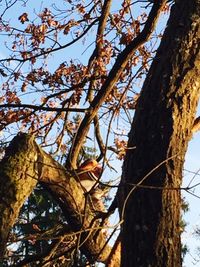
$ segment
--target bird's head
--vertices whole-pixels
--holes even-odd
[[[102,172],[102,167],[96,160],[92,159],[89,159],[87,160],[81,164],[80,168],[78,169],[81,171],[87,172],[85,171],[92,172],[96,177],[100,177],[100,176]]]

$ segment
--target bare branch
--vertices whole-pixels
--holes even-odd
[[[111,6],[112,0],[105,0],[104,4],[102,8],[102,13],[100,18],[98,27],[97,32],[96,42],[96,46],[89,60],[88,67],[89,68],[90,68],[94,59],[100,57],[100,52],[102,47],[102,43],[103,35],[106,25],[107,20],[110,12],[110,8]],[[92,96],[94,81],[93,79],[90,83],[88,90],[87,98],[89,101],[90,103],[93,99],[93,94]],[[94,75],[95,77],[96,75],[96,70],[95,68]]]
[[[35,111],[47,111],[64,112],[80,112],[84,113],[87,112],[87,107],[86,109],[82,108],[65,108],[47,107],[40,105],[40,106],[29,104],[2,104],[1,106],[0,104],[0,108],[24,108],[31,109]]]
[[[96,115],[94,119],[95,134],[97,141],[100,151],[100,156],[98,157],[98,161],[99,161],[104,157],[105,153],[105,146],[103,140],[101,136],[100,129],[99,121],[97,115]]]

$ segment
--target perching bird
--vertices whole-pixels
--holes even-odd
[[[79,178],[80,182],[82,186],[85,190],[86,192],[90,192],[91,189],[93,189],[98,186],[99,182],[99,179],[102,172],[102,168],[101,166],[96,160],[92,159],[88,159],[83,163],[81,165],[78,169],[77,174]]]
[[[94,209],[98,211],[105,212],[106,210],[105,206],[103,202],[103,198],[105,197],[105,191],[100,188],[99,185],[99,180],[102,173],[102,169],[101,165],[95,160],[93,159],[89,159],[80,165],[80,166],[77,171],[77,174],[80,182],[84,190],[89,193],[91,197],[92,203],[94,205]]]

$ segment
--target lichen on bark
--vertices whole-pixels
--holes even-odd
[[[0,163],[0,257],[3,257],[4,252],[9,233],[19,215],[20,209],[39,181],[52,195],[58,202],[68,223],[74,233],[79,232],[80,238],[81,249],[85,255],[96,261],[106,262],[110,252],[110,248],[107,244],[106,237],[99,228],[101,221],[96,215],[85,195],[77,179],[75,172],[68,171],[48,154],[39,147],[36,143],[33,136],[20,133],[12,141],[6,151],[3,159]]]

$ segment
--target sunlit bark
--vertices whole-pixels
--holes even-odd
[[[0,208],[0,245],[1,257],[3,256],[9,233],[19,214],[20,209],[25,201],[29,196],[38,182],[42,183],[46,189],[50,191],[61,207],[66,218],[74,232],[78,232],[80,238],[78,246],[83,252],[87,256],[92,260],[106,262],[110,252],[110,247],[106,243],[106,237],[104,232],[99,229],[101,223],[91,205],[91,200],[85,198],[84,193],[77,179],[75,172],[68,173],[65,168],[58,163],[49,155],[42,150],[36,143],[33,136],[24,134],[20,134],[13,139],[7,150],[4,158],[0,164],[0,193],[1,197]]]

